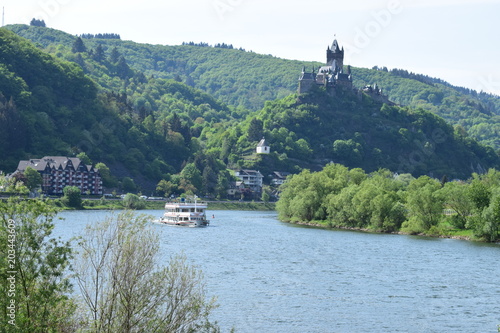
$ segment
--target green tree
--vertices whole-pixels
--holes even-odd
[[[164,179],[163,179],[157,184],[156,189],[156,190],[161,196],[166,197],[170,196],[174,190],[177,186],[170,181],[168,181]]]
[[[454,227],[461,229],[465,228],[470,217],[474,209],[474,204],[469,193],[469,185],[464,183],[456,182],[446,182],[443,188],[439,192],[440,196],[443,198],[445,206],[446,207],[456,212],[456,215],[451,216],[451,222]]]
[[[69,207],[77,208],[81,208],[82,206],[82,202],[81,191],[78,187],[74,186],[66,186],[63,190],[64,195],[62,199],[63,202]]]
[[[72,52],[74,53],[78,53],[87,52],[86,46],[85,45],[80,37],[77,37],[74,42],[72,48]]]
[[[0,200],[0,281],[0,302],[2,310],[0,312],[0,332],[67,332],[76,330],[72,323],[72,316],[75,311],[75,305],[67,295],[73,290],[66,274],[72,254],[70,244],[51,237],[54,226],[53,222],[56,212],[52,204],[44,200],[25,200],[18,198],[12,197],[7,200]],[[15,319],[8,315],[7,307],[11,305],[11,300],[15,300]],[[9,322],[11,319],[15,325],[15,331]]]
[[[186,258],[181,256],[172,257],[167,267],[163,267],[159,261],[159,235],[150,225],[150,217],[142,215],[135,215],[131,212],[123,212],[104,221],[88,225],[80,242],[81,254],[75,264],[75,277],[86,305],[88,315],[91,319],[91,332],[195,332],[199,331],[218,332],[218,327],[209,321],[209,315],[215,307],[214,299],[208,301],[201,272],[186,263]]]
[[[203,185],[203,178],[201,172],[199,171],[194,163],[188,163],[183,169],[181,172],[180,177],[181,175],[181,180],[188,182],[194,186],[194,190],[195,192],[201,190]]]
[[[111,172],[109,168],[104,163],[100,162],[95,165],[95,167],[99,172],[101,176],[103,182],[103,186],[108,188],[112,187],[116,187],[118,185],[116,180],[111,174]]]
[[[269,193],[266,192],[268,191],[262,191],[261,200],[266,203],[268,203],[270,201],[270,197]]]
[[[82,163],[84,163],[86,165],[92,165],[92,160],[90,158],[85,152],[82,152],[76,155],[76,157],[80,159]]]
[[[414,230],[428,231],[432,226],[436,226],[439,221],[443,211],[443,199],[437,192],[441,187],[440,182],[427,176],[422,176],[414,180],[409,184],[407,194],[407,203],[406,205],[409,210],[410,223],[415,229]]]
[[[105,55],[104,50],[101,44],[98,44],[95,50],[93,55],[93,59],[98,62],[101,62],[105,60]]]
[[[123,201],[125,208],[130,209],[137,209],[137,210],[146,208],[145,207],[145,201],[141,199],[138,195],[130,193],[127,193],[123,199]]]
[[[40,173],[34,169],[30,167],[27,167],[24,172],[24,174],[26,181],[26,185],[30,191],[32,191],[39,187],[43,182],[43,181],[42,177]]]
[[[250,122],[249,127],[247,133],[249,142],[250,141],[260,141],[263,135],[263,121],[254,117]]]
[[[135,192],[137,189],[137,187],[134,181],[134,180],[129,177],[124,177],[122,180],[122,189],[127,192]]]
[[[481,219],[481,223],[478,223],[474,231],[475,235],[480,237],[490,242],[495,242],[499,238],[500,224],[500,191],[497,191],[491,200],[490,205],[483,212]]]
[[[117,47],[114,47],[111,52],[109,58],[110,63],[115,64],[118,62],[121,55],[118,50]]]

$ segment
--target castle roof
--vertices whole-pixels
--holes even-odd
[[[332,44],[331,48],[330,48],[333,52],[338,53],[336,52],[341,52],[339,45],[336,39],[335,39]]]
[[[307,71],[306,73],[304,68],[303,70],[300,77],[299,76],[299,80],[315,80],[314,73],[312,72],[308,73]]]

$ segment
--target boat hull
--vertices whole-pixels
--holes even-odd
[[[178,222],[168,221],[161,219],[159,220],[154,220],[153,222],[155,223],[167,225],[171,226],[188,227],[194,228],[199,227],[206,227],[210,224],[208,220],[202,221],[180,221]]]

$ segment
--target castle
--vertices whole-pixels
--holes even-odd
[[[309,91],[313,86],[324,86],[330,88],[345,87],[352,90],[352,78],[350,66],[347,66],[347,73],[344,72],[344,48],[340,49],[338,42],[334,40],[331,47],[329,45],[326,52],[327,58],[326,66],[320,67],[316,73],[314,67],[312,72],[306,72],[305,67],[303,69],[300,77],[299,78],[299,87],[298,92],[301,94]]]
[[[329,45],[326,52],[327,58],[326,66],[320,67],[317,71],[313,68],[312,72],[306,72],[304,67],[299,78],[299,83],[298,94],[309,92],[314,86],[323,86],[331,93],[335,95],[339,88],[345,91],[351,91],[361,100],[363,95],[368,95],[376,101],[392,105],[396,105],[389,100],[388,96],[383,94],[382,89],[377,84],[373,85],[367,85],[362,89],[353,89],[353,79],[350,66],[347,66],[347,72],[344,72],[344,48],[341,49],[336,39],[335,39],[330,47]]]

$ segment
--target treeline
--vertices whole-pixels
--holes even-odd
[[[203,47],[209,47],[227,49],[236,49],[232,44],[220,43],[218,43],[214,45],[213,46],[205,42],[195,43],[191,41],[192,42],[183,42],[182,45],[194,46]],[[237,49],[241,51],[247,51],[241,47]]]
[[[447,181],[445,177],[441,181],[425,176],[415,178],[408,174],[396,174],[384,169],[368,174],[358,168],[350,169],[339,164],[330,164],[321,171],[314,173],[306,171],[290,177],[282,187],[282,191],[277,207],[280,219],[286,221],[316,223],[331,227],[364,229],[381,232],[398,232],[417,234],[450,236],[454,235],[471,236],[478,239],[493,242],[499,239],[500,221],[500,172],[491,168],[485,175],[474,174],[468,181]]]
[[[121,38],[122,37],[118,34],[112,33],[103,33],[95,34],[85,33],[87,34],[82,34],[78,37],[80,37],[84,39],[116,39],[120,40]]]
[[[440,85],[451,88],[455,91],[460,93],[477,99],[485,104],[482,105],[478,105],[480,109],[486,109],[490,112],[497,114],[499,114],[500,110],[498,107],[499,101],[499,97],[493,94],[482,91],[479,92],[473,89],[453,85],[441,79],[407,71],[408,70],[394,68],[389,70],[386,66],[382,67],[374,66],[372,69],[379,71],[387,72],[391,74],[399,77],[418,81],[431,86]]]

